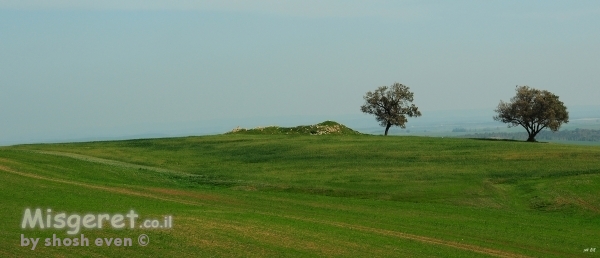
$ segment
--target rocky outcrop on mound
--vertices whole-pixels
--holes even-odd
[[[247,129],[239,127],[239,126],[227,133],[230,134],[293,134],[316,135],[357,135],[362,134],[349,128],[343,125],[333,121],[326,121],[321,123],[313,125],[292,127],[289,128],[276,126],[258,127],[251,129]]]

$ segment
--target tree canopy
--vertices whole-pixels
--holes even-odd
[[[406,128],[407,117],[416,117],[421,116],[421,113],[414,104],[410,104],[413,100],[413,93],[409,91],[409,87],[399,83],[395,83],[389,87],[385,86],[378,87],[375,91],[371,92],[370,91],[363,97],[366,103],[360,107],[362,112],[375,115],[376,119],[385,129],[385,135],[388,135],[389,128],[392,126],[398,126],[402,128]]]
[[[529,135],[527,141],[534,142],[537,134],[544,129],[547,128],[553,131],[557,131],[563,123],[568,123],[569,116],[566,108],[557,95],[545,90],[540,90],[524,86],[519,86],[516,90],[516,95],[508,103],[501,100],[498,106],[495,110],[497,114],[493,119],[508,124],[509,127],[520,126],[524,127]]]

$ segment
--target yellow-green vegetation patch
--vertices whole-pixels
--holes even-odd
[[[227,133],[228,134],[259,134],[271,135],[275,134],[290,135],[359,135],[362,134],[346,126],[333,121],[326,121],[321,123],[313,125],[309,125],[292,127],[284,127],[274,126],[258,127],[251,129],[247,129],[238,127]]]

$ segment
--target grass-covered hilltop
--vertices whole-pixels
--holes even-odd
[[[591,251],[600,246],[600,147],[452,138],[408,137],[362,135],[334,122],[326,122],[317,125],[291,128],[269,127],[211,136],[77,143],[20,145],[0,148],[0,190],[1,208],[0,257],[94,256],[153,257],[179,256],[184,257],[592,257],[598,254]],[[51,209],[53,214],[125,214],[134,209],[140,220],[173,217],[173,228],[132,228],[114,229],[105,223],[103,228],[83,228],[75,235],[66,234],[69,228],[21,229],[25,208]],[[44,246],[44,238],[52,238],[54,233],[57,238],[78,238],[83,233],[91,242],[89,246]],[[132,238],[132,246],[96,246],[93,241],[97,239]],[[41,239],[34,251],[31,246],[22,246],[21,236]],[[150,240],[148,246],[140,246],[137,239],[144,233]],[[347,135],[310,135],[333,131]]]
[[[297,135],[360,135],[360,133],[334,121],[325,121],[318,124],[312,125],[308,125],[292,127],[287,128],[285,127],[274,126],[258,127],[251,129],[247,129],[238,127],[227,133],[228,134],[252,134],[256,135],[265,134],[274,134]]]

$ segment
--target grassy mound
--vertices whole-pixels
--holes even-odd
[[[319,124],[311,125],[305,125],[293,127],[281,127],[277,126],[259,127],[253,128],[255,129],[236,128],[226,134],[247,134],[258,135],[271,134],[304,135],[359,135],[362,134],[346,126],[333,121],[325,121]]]

